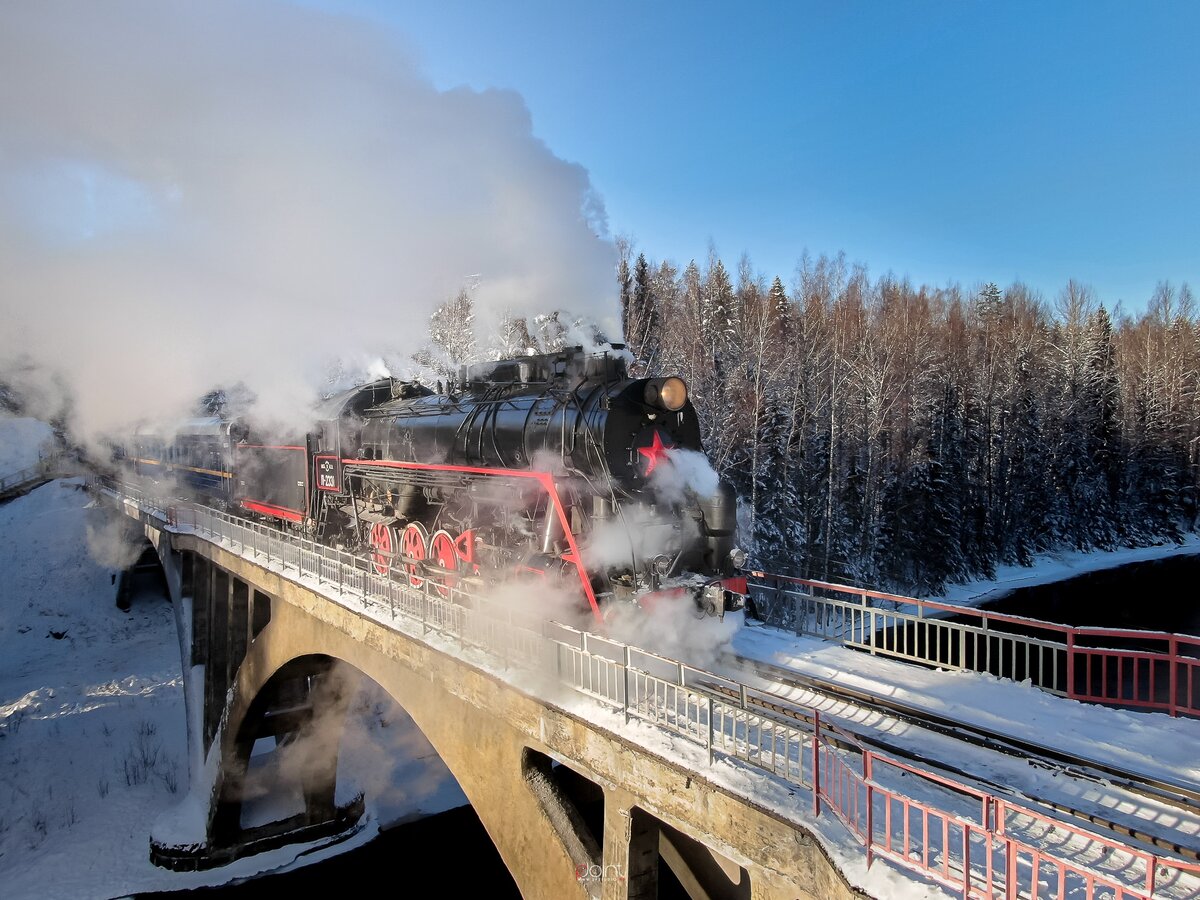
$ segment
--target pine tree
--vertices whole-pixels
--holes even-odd
[[[626,343],[645,371],[655,371],[658,354],[659,331],[658,316],[658,300],[654,293],[649,265],[643,253],[638,255],[634,268],[632,293],[625,325]]]
[[[693,260],[679,276],[671,266],[632,266],[631,311],[649,296],[658,318],[638,338],[642,353],[655,342],[661,368],[687,378],[710,455],[750,502],[759,553],[784,556],[799,575],[890,583],[903,589],[934,589],[945,580],[992,574],[998,561],[1029,563],[1034,554],[1066,545],[1083,548],[1173,537],[1200,526],[1200,325],[1191,292],[1161,284],[1146,314],[1135,319],[1110,313],[1079,282],[1069,281],[1053,311],[1025,286],[986,284],[970,296],[954,285],[941,290],[917,289],[888,275],[869,283],[864,268],[848,266],[844,257],[801,257],[793,299],[777,277],[765,288],[743,257],[734,290],[722,261],[712,251],[704,273]]]

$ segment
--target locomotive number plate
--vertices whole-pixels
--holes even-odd
[[[336,492],[340,490],[341,476],[340,467],[340,459],[335,455],[319,455],[314,457],[315,483],[319,490]]]

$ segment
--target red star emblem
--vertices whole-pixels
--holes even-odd
[[[673,448],[664,445],[657,430],[653,432],[652,445],[638,448],[638,453],[646,457],[648,461],[644,475],[648,477],[661,462],[669,462],[667,451]]]

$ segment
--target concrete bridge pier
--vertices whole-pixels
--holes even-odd
[[[576,867],[585,860],[570,852],[546,813],[544,800],[528,780],[527,739],[488,709],[495,704],[471,702],[447,687],[463,689],[461,664],[403,641],[383,650],[380,627],[330,606],[347,629],[333,628],[292,603],[272,599],[271,618],[249,644],[227,696],[210,753],[219,755],[203,863],[210,866],[263,848],[267,843],[306,840],[351,829],[364,806],[360,796],[349,805],[335,806],[338,748],[347,705],[363,675],[375,681],[412,717],[459,783],[525,896],[555,898],[586,896],[576,878]],[[275,736],[280,754],[288,754],[287,777],[296,779],[304,799],[304,814],[266,826],[248,826],[244,816],[254,743]],[[393,654],[398,649],[410,651],[417,659],[397,660]],[[469,879],[471,861],[464,858],[461,876]],[[490,690],[495,684],[481,679]]]
[[[796,897],[799,892],[796,884],[786,883],[773,888],[765,874],[756,872],[753,891],[749,874],[744,868],[638,806],[638,798],[618,787],[605,790],[604,858],[601,868],[601,900],[656,900],[659,892],[661,867],[665,867],[688,895],[695,900],[747,900],[751,898]]]
[[[192,549],[203,543],[144,524],[146,536],[159,559],[175,613],[184,671],[191,669],[202,677],[184,679],[192,780],[203,779],[206,771],[216,770],[204,841],[164,842],[152,838],[150,856],[154,863],[177,870],[193,870],[220,866],[240,857],[287,844],[345,837],[354,832],[365,808],[361,794],[340,805],[336,803],[337,744],[310,740],[318,727],[338,735],[349,699],[333,659],[315,655],[293,664],[252,695],[254,701],[234,732],[223,731],[230,710],[229,701],[246,664],[256,639],[271,621],[273,598]],[[289,770],[294,774],[303,811],[280,820],[246,826],[242,821],[244,792],[254,745],[261,739],[272,739],[277,749],[290,749]],[[211,767],[205,764],[214,752],[221,758]],[[124,576],[127,584],[134,567]]]
[[[601,873],[601,900],[656,900],[658,895],[659,843],[659,824],[650,817],[638,814],[635,797],[622,790],[612,788],[605,790],[605,808],[603,846],[604,850]]]

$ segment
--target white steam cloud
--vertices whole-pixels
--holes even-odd
[[[614,252],[585,169],[559,159],[533,135],[530,115],[519,95],[509,91],[437,90],[419,73],[395,36],[346,17],[273,2],[114,0],[103,3],[0,2],[0,284],[6,321],[0,336],[0,368],[17,360],[64,372],[77,399],[79,422],[88,432],[147,416],[175,415],[216,384],[246,383],[274,417],[306,410],[331,358],[368,358],[414,350],[424,335],[428,312],[469,281],[483,329],[506,312],[523,316],[558,308],[593,320],[615,334],[612,294]]]
[[[734,636],[744,623],[744,615],[740,612],[728,613],[721,618],[701,614],[692,597],[682,596],[660,597],[648,602],[642,607],[616,606],[606,625],[607,634],[615,639],[647,651],[703,669],[715,669],[723,654],[729,651]]]
[[[689,493],[701,498],[708,498],[716,495],[721,479],[705,455],[697,451],[680,448],[667,450],[667,463],[656,466],[650,477],[651,486],[660,499],[670,503],[679,503],[684,501]]]
[[[134,564],[148,545],[138,525],[126,516],[101,507],[89,511],[86,523],[86,544],[89,555],[98,565],[113,571],[123,571]]]
[[[654,514],[646,507],[630,504],[618,518],[595,524],[582,549],[584,560],[589,570],[628,565],[635,567],[637,562],[668,553],[699,538],[698,530],[694,521],[688,516],[673,519]]]

